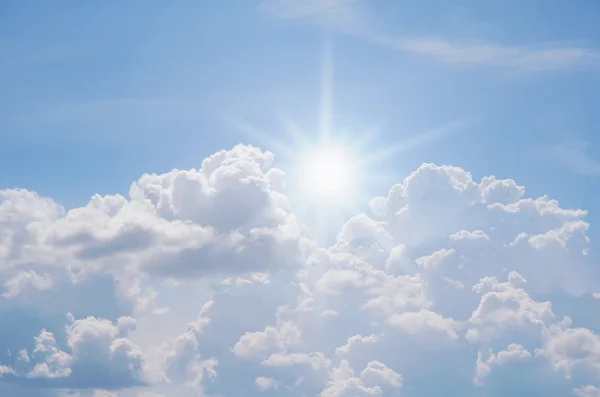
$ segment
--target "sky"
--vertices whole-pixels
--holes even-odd
[[[598,103],[600,99],[600,4],[594,0],[573,3],[541,1],[245,0],[147,2],[1,2],[0,11],[0,325],[0,395],[32,397],[299,396],[348,397],[464,395],[489,397],[511,395],[600,397],[600,275],[596,243],[600,238],[600,147]]]

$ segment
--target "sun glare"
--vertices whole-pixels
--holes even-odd
[[[300,186],[304,197],[318,204],[334,205],[352,202],[359,186],[361,175],[358,158],[347,148],[342,145],[329,143],[324,143],[308,150],[300,157],[298,166]]]

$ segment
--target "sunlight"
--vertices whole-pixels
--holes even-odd
[[[349,149],[340,144],[322,143],[308,150],[299,158],[297,166],[299,177],[300,190],[304,198],[321,205],[332,205],[347,204],[353,201],[360,186],[361,170],[359,159]]]

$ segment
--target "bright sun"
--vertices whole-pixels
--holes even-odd
[[[298,165],[301,189],[304,197],[318,204],[333,205],[347,203],[352,201],[359,187],[361,170],[358,159],[350,150],[342,145],[330,143],[324,143],[306,151],[301,157]]]

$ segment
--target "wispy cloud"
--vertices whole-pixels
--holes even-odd
[[[376,31],[375,27],[369,21],[367,14],[368,8],[364,0],[263,0],[262,7],[275,17],[316,21],[329,27],[396,50],[430,57],[441,62],[454,64],[508,68],[521,71],[562,70],[577,67],[600,66],[600,51],[555,43],[539,45],[515,46],[482,41],[456,41],[445,38],[417,37],[390,37]]]
[[[585,64],[593,64],[600,65],[600,53],[583,48],[560,46],[555,47],[549,46],[534,47],[530,46],[524,47],[508,46],[485,42],[459,43],[444,39],[423,39],[384,38],[377,40],[381,43],[402,51],[411,52],[432,57],[440,61],[449,63],[501,67],[508,67],[526,71],[553,70],[565,69]]]
[[[363,0],[262,0],[260,4],[261,9],[276,18],[285,19],[304,20],[319,23],[334,29],[344,31],[348,33],[355,33],[365,28],[366,26],[365,10],[363,6]]]
[[[557,165],[566,169],[574,173],[586,176],[600,176],[600,162],[592,158],[587,152],[587,144],[584,142],[571,142],[571,143],[552,146],[546,149],[543,154]]]

